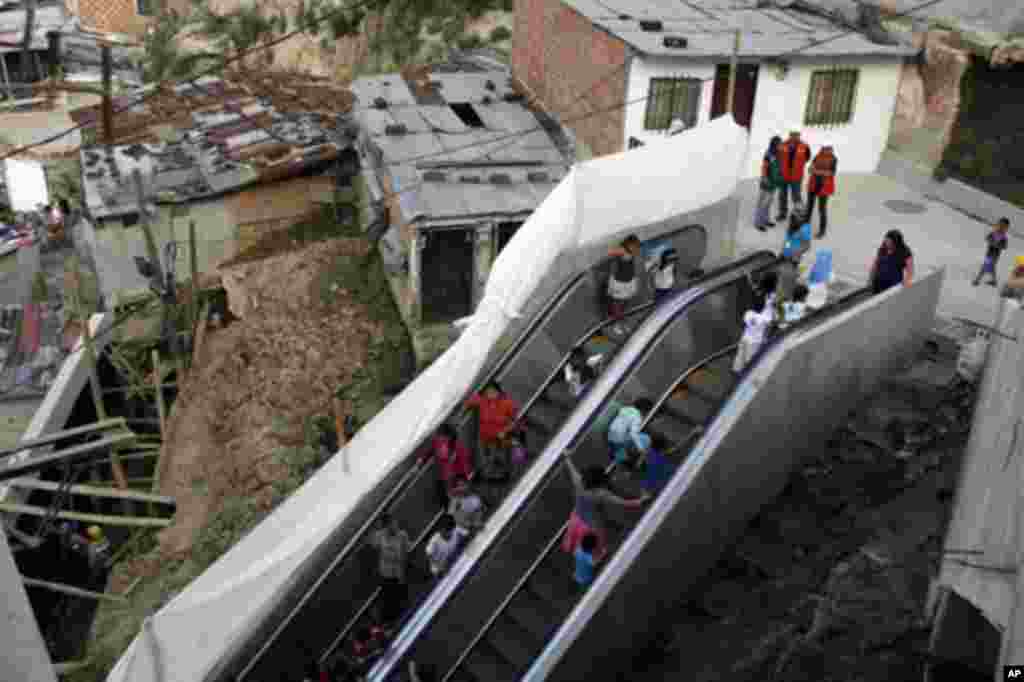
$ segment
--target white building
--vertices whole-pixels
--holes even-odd
[[[725,113],[729,67],[737,29],[741,31],[734,111],[737,121],[751,129],[751,144],[744,174],[749,177],[758,174],[760,158],[772,135],[786,135],[790,127],[797,124],[814,151],[826,140],[835,146],[841,172],[874,172],[885,147],[896,100],[902,64],[915,50],[888,37],[868,16],[856,28],[801,2],[747,4],[715,1],[668,3],[652,0],[521,0],[517,6],[512,69],[520,83],[575,132],[581,156],[610,153],[665,137],[674,118],[692,128]]]

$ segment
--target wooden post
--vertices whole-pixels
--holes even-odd
[[[190,293],[189,322],[189,329],[194,348],[194,338],[196,331],[196,316],[198,313],[198,303],[196,297],[199,290],[197,278],[197,270],[198,266],[197,259],[196,232],[196,227],[195,220],[190,219],[189,224],[189,241],[191,281]]]
[[[36,587],[73,596],[101,601],[108,601],[122,604],[127,602],[127,598],[122,596],[95,592],[79,588],[74,586],[35,579],[22,576],[23,583],[28,587]]]
[[[736,85],[738,73],[738,53],[740,48],[741,34],[741,29],[736,29],[734,36],[734,42],[732,55],[730,61],[730,70],[726,108],[727,113],[734,116],[734,101]]]
[[[111,45],[104,43],[101,47],[102,79],[102,115],[103,137],[104,143],[108,146],[114,144],[112,92],[112,62]]]
[[[88,316],[85,316],[83,327],[83,340],[86,347],[87,361],[89,365],[89,383],[97,415],[98,421],[105,421],[107,417],[97,370],[98,359],[92,339],[90,320]],[[127,476],[118,457],[116,445],[111,447],[110,456],[114,478],[118,487],[127,488]]]
[[[57,511],[56,518],[63,520],[70,520],[99,525],[134,527],[146,527],[163,528],[171,525],[171,519],[161,518],[124,516],[116,516],[68,511]],[[25,504],[4,502],[0,502],[0,511],[8,513],[25,514],[32,516],[45,517],[51,514],[51,509]]]
[[[166,283],[158,249],[151,229],[150,220],[141,172],[137,167],[132,173],[135,186],[139,214],[140,226],[143,231],[148,258],[155,268],[161,290]]]

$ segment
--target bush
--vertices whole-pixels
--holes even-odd
[[[512,32],[507,26],[496,26],[491,32],[489,36],[490,43],[499,43],[512,39]]]

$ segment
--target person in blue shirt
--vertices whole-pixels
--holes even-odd
[[[575,565],[574,578],[577,587],[582,590],[588,588],[595,578],[597,562],[594,555],[598,544],[598,538],[593,534],[587,534],[582,539],[574,554]]]
[[[641,428],[644,418],[654,408],[654,403],[650,399],[643,398],[638,400],[632,405],[621,408],[609,426],[607,437],[613,460],[619,466],[624,466],[630,463],[630,450],[637,451],[642,451],[642,444],[636,439],[641,432]]]
[[[781,256],[789,260],[797,266],[805,253],[809,250],[812,238],[811,225],[804,215],[795,212],[790,218],[790,223],[787,230]]]
[[[645,463],[645,473],[642,485],[645,491],[653,495],[659,492],[668,482],[675,468],[667,456],[668,445],[664,438],[658,434],[651,435],[641,434],[647,446],[644,453]]]

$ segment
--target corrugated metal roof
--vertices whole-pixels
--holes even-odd
[[[734,30],[741,28],[744,32],[739,56],[750,58],[765,58],[796,54],[807,56],[881,56],[900,57],[914,54],[916,50],[910,45],[884,45],[873,42],[861,33],[848,33],[849,29],[827,17],[794,7],[759,8],[676,2],[669,0],[562,0],[565,4],[645,54],[678,57],[726,57],[732,55]],[[665,36],[685,37],[689,44],[684,48],[669,48],[664,45]],[[640,20],[660,20],[663,26],[662,31],[643,31]]]
[[[355,80],[351,88],[359,99],[358,120],[382,154],[396,192],[400,192],[400,210],[405,221],[529,213],[543,200],[568,169],[568,162],[532,111],[518,101],[505,101],[505,96],[512,92],[507,71],[475,71],[470,72],[434,71],[429,78],[441,85],[436,91],[446,104],[416,105],[393,93],[410,93],[404,82],[400,88],[391,77],[391,85],[383,86],[379,77]],[[484,127],[469,126],[448,104],[470,103]],[[401,135],[386,135],[386,126],[402,122],[409,132]],[[383,95],[390,105],[385,109],[362,109]],[[491,182],[492,175],[508,175],[507,183]],[[461,182],[463,176],[479,178],[477,183]],[[538,172],[548,173],[544,179],[529,175]],[[429,182],[423,177],[432,166]],[[495,166],[495,162],[520,165]],[[523,163],[542,164],[524,168]]]
[[[352,83],[351,90],[363,106],[372,106],[376,97],[381,97],[391,105],[407,106],[415,104],[415,98],[400,74],[388,74],[379,76],[358,79]]]

